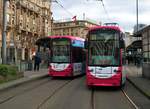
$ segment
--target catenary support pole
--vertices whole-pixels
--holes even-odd
[[[3,25],[2,38],[2,64],[6,64],[6,60],[7,62],[6,57],[6,39],[7,25],[7,18],[6,14],[7,8],[7,1],[9,0],[3,0]]]

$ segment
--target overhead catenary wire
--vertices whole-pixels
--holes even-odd
[[[103,0],[98,0],[101,1],[103,8],[107,16],[108,20],[110,20],[110,18],[108,12],[104,3]]]
[[[103,8],[108,20],[110,21],[111,20],[107,10],[105,5],[103,1],[104,0],[93,0],[96,1],[100,1],[102,4]],[[88,1],[90,0],[86,0]]]
[[[63,9],[64,9],[65,12],[69,14],[69,15],[73,17],[74,15],[63,6],[58,0],[57,0],[52,1],[56,3]]]
[[[97,1],[101,1],[103,8],[108,20],[111,21],[107,10],[105,5],[103,1],[104,0],[95,0]]]

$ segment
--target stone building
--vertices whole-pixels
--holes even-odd
[[[32,57],[33,52],[36,50],[35,43],[36,40],[42,37],[43,37],[47,36],[51,34],[52,19],[51,4],[50,0],[9,0],[7,3],[7,62],[16,62],[19,60],[30,60]],[[0,48],[2,44],[2,14],[0,14]],[[3,5],[3,0],[1,0],[0,3],[0,13],[2,13],[3,12],[3,8],[2,3]]]
[[[68,21],[60,22],[58,21],[53,23],[52,31],[52,35],[66,35],[77,36],[83,38],[85,38],[89,27],[95,26],[99,25],[98,24],[90,22],[91,21],[83,20],[79,20],[75,21]]]

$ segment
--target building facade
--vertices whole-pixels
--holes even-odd
[[[133,38],[131,34],[129,32],[125,32],[125,39],[126,47],[127,47],[133,42]]]
[[[43,37],[47,36],[51,34],[52,22],[51,2],[50,1],[52,0],[9,0],[7,3],[7,47],[7,61],[10,62],[17,62],[17,60],[31,60],[33,52],[37,49],[35,45],[36,40],[42,37]],[[2,15],[1,13],[0,16],[0,39],[2,39]],[[3,0],[1,0],[0,7],[0,12],[2,13],[3,11]],[[0,40],[0,47],[2,44],[2,40]]]
[[[143,63],[142,68],[143,66],[142,70],[144,70],[142,72],[144,77],[150,78],[150,71],[149,73],[150,69],[150,25],[149,25],[145,27],[139,31],[134,35],[137,37],[141,37],[142,39],[142,49],[143,59]]]
[[[88,28],[93,26],[97,26],[99,25],[86,20],[78,20],[76,21],[72,21],[58,22],[54,22],[53,24],[52,31],[52,35],[66,35],[77,36],[82,38],[86,38],[86,35],[88,31]]]

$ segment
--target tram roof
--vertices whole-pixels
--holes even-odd
[[[93,30],[102,29],[103,28],[116,30],[122,32],[124,31],[118,26],[94,26],[95,27],[91,27],[89,30],[89,31]]]
[[[73,40],[77,40],[84,41],[86,40],[83,38],[78,37],[74,36],[70,36],[69,35],[65,36],[49,36],[47,37],[52,39],[55,38],[65,38]]]

